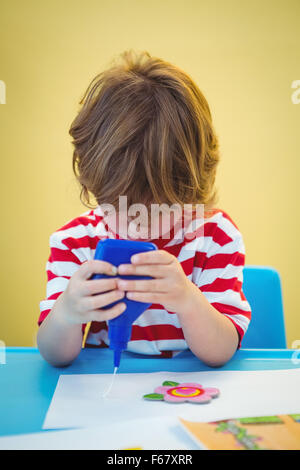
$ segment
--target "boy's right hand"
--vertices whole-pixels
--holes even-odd
[[[62,304],[61,317],[67,324],[83,324],[92,321],[97,321],[99,322],[109,320],[118,316],[126,309],[126,304],[122,302],[118,303],[111,308],[100,310],[105,306],[125,297],[125,293],[118,290],[117,281],[116,277],[104,279],[88,279],[94,274],[106,274],[112,276],[116,276],[117,272],[116,267],[107,262],[99,260],[88,260],[82,264],[70,279],[66,289],[59,297]]]

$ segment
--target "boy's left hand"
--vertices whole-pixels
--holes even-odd
[[[131,256],[131,264],[123,264],[118,266],[118,273],[121,275],[133,275],[150,276],[154,278],[150,280],[130,280],[118,279],[117,281],[119,290],[127,291],[126,296],[128,299],[142,302],[161,304],[166,310],[179,313],[183,313],[186,309],[193,291],[194,284],[188,279],[176,257],[163,250],[154,250],[156,251],[144,252]]]

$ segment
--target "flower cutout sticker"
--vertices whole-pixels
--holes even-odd
[[[155,388],[154,393],[147,394],[142,397],[147,400],[160,401],[165,401],[171,403],[181,403],[185,402],[200,403],[208,403],[214,398],[218,397],[220,392],[217,388],[205,388],[201,385],[197,383],[181,383],[170,381],[166,381],[160,386]]]

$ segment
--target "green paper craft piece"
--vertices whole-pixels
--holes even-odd
[[[282,423],[282,420],[277,416],[265,416],[261,417],[257,417],[239,418],[238,421],[242,424],[266,424],[271,423],[269,424],[278,423]]]
[[[178,382],[170,381],[164,381],[162,385],[165,386],[171,386],[171,387],[179,385],[179,384]]]
[[[152,394],[147,394],[142,397],[149,400],[163,400],[164,395],[162,394],[154,393],[150,393]]]

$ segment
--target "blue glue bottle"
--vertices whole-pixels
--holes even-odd
[[[122,351],[127,349],[128,340],[130,340],[133,323],[152,303],[145,303],[131,300],[125,297],[102,308],[106,309],[110,308],[119,302],[125,303],[126,307],[125,311],[117,317],[108,321],[108,326],[109,348],[114,351],[114,374],[120,364],[121,355]],[[114,239],[105,239],[98,242],[95,253],[94,259],[106,261],[117,267],[121,264],[130,264],[131,256],[137,253],[155,250],[157,250],[156,244],[149,242]],[[148,276],[116,275],[115,277],[126,279],[152,279]],[[114,277],[103,274],[95,274],[89,279],[100,279]]]

